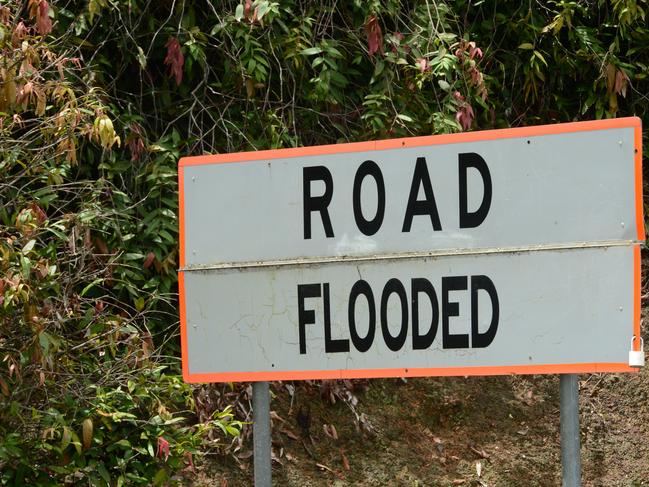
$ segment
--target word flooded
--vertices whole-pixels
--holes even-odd
[[[355,282],[349,291],[347,302],[347,323],[348,337],[332,337],[330,299],[330,283],[301,284],[297,285],[299,346],[300,354],[307,354],[306,327],[316,324],[315,300],[319,298],[323,316],[325,353],[340,353],[349,352],[352,345],[358,352],[366,352],[371,349],[378,334],[391,351],[397,352],[405,348],[409,330],[412,350],[422,350],[430,348],[437,336],[441,315],[441,349],[485,348],[492,343],[496,335],[499,319],[499,300],[495,285],[490,278],[484,275],[467,276],[447,276],[441,278],[441,301],[431,280],[421,277],[413,278],[406,285],[397,278],[388,279],[381,291],[376,293],[368,282],[361,279]],[[463,316],[468,312],[470,316],[471,333],[451,333],[451,318]],[[489,298],[491,310],[490,324],[486,330],[480,331],[480,299]],[[356,309],[360,300],[365,300],[369,311],[368,322],[359,327],[356,321]],[[399,324],[388,322],[390,296],[396,296],[400,310]],[[427,300],[432,312],[430,323],[420,324],[419,311],[420,299]],[[460,292],[469,293],[470,306],[468,310],[461,310],[455,294]],[[359,328],[368,331],[359,334]],[[391,330],[399,330],[394,334]]]

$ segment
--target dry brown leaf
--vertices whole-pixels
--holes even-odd
[[[294,440],[299,440],[299,438],[295,433],[290,430],[286,428],[283,429],[279,431],[284,434],[290,438]]]
[[[326,435],[331,438],[335,440],[339,439],[338,438],[337,432],[334,426],[333,425],[323,424],[323,430],[325,434]]]
[[[248,450],[248,451],[243,452],[238,455],[237,454],[237,458],[242,459],[247,459],[253,456],[253,452],[252,450]]]
[[[93,434],[93,424],[92,419],[86,418],[82,424],[82,429],[83,445],[84,449],[90,448],[92,440]]]
[[[484,450],[482,449],[478,449],[472,446],[469,446],[470,450],[474,453],[480,457],[485,458],[485,459],[489,458],[489,454]]]
[[[320,463],[316,463],[316,466],[322,470],[324,471],[328,471],[332,473],[335,473],[332,469],[325,465]]]
[[[270,418],[282,422],[286,422],[286,420],[285,420],[278,415],[275,411],[270,411]]]
[[[9,388],[6,382],[0,378],[0,389],[5,396],[9,396],[10,394]]]
[[[340,452],[343,465],[344,469],[348,471],[350,470],[350,465],[348,460],[343,450],[341,448]]]

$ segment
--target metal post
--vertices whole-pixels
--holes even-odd
[[[253,382],[253,439],[254,483],[255,487],[271,487],[272,483],[271,454],[270,406],[269,382]]]
[[[562,374],[560,377],[560,423],[561,445],[562,473],[562,483],[563,487],[581,487],[581,482],[580,437],[579,414],[579,395],[577,378],[577,374]]]

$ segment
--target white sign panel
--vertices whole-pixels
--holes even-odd
[[[185,158],[179,166],[181,237],[181,316],[184,376],[189,381],[215,381],[384,376],[611,371],[629,370],[627,359],[634,335],[639,336],[639,242],[644,240],[641,186],[640,121],[634,118],[364,143]]]

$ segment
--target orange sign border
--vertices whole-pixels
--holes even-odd
[[[196,165],[247,162],[262,159],[273,159],[333,154],[343,152],[359,152],[423,146],[451,144],[570,133],[632,127],[634,131],[635,158],[634,165],[636,233],[638,242],[645,242],[642,184],[642,144],[641,121],[637,116],[624,118],[556,124],[449,134],[330,145],[185,157],[180,159],[178,165],[179,211],[179,262],[181,270],[185,265],[184,167]],[[592,363],[496,366],[432,368],[414,368],[343,370],[272,371],[206,373],[189,373],[184,272],[178,271],[182,368],[183,379],[190,383],[288,380],[439,376],[476,376],[499,375],[619,372],[638,372],[637,368],[630,367],[627,363]],[[633,350],[640,350],[641,296],[641,262],[640,245],[637,244],[633,252],[634,319],[633,328],[636,339],[633,343]]]

